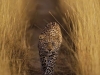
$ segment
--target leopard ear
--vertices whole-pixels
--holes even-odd
[[[45,35],[41,35],[43,34],[39,35],[39,39],[44,39],[45,37]]]

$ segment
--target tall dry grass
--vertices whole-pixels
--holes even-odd
[[[100,1],[98,0],[89,0],[91,1],[85,0],[74,0],[76,1],[70,0],[58,0],[60,1],[60,5],[56,10],[58,11],[56,17],[59,13],[59,18],[61,19],[57,20],[62,24],[64,28],[61,27],[62,29],[64,41],[61,48],[60,58],[57,63],[58,64],[56,70],[57,74],[60,75],[98,75],[100,74],[99,69],[100,71],[100,59],[99,55],[100,51],[99,52],[100,44],[100,34],[99,36],[100,30],[100,24],[99,26],[100,17],[99,19],[100,13]],[[0,70],[0,74],[5,75],[30,75],[32,74],[28,73],[30,68],[27,65],[27,61],[28,61],[27,57],[31,58],[32,56],[29,57],[30,53],[28,55],[28,50],[26,46],[26,30],[29,24],[28,22],[30,19],[30,15],[27,16],[27,12],[28,14],[32,14],[34,11],[36,7],[35,6],[37,5],[33,5],[31,4],[37,1],[28,0],[24,1],[25,0],[19,0],[15,1],[11,0],[1,0],[0,3]],[[35,75],[36,75],[38,71],[36,72],[32,73]],[[68,70],[67,71],[65,66],[67,66]],[[35,55],[34,57],[36,57],[36,52]],[[37,60],[34,61],[38,62]],[[31,71],[33,71],[36,69],[32,68],[35,69]],[[67,73],[65,72],[68,71]],[[63,60],[63,64],[62,62]],[[59,68],[60,66],[60,70]]]
[[[82,19],[78,19],[79,23],[79,42],[78,40],[79,49],[78,53],[80,62],[82,64],[81,68],[82,66],[83,75],[99,75],[100,73],[100,59],[99,55],[100,51],[99,52],[100,45],[99,41],[100,42],[99,36],[100,38],[99,32],[100,34],[100,24],[99,26],[100,16],[99,18],[100,14],[100,5],[98,0],[91,0],[91,2],[90,0],[88,4],[88,1],[86,1],[84,2],[83,0],[79,5],[79,7],[80,7],[77,12],[79,13],[79,14],[81,18]],[[81,6],[81,4],[82,2],[83,6]],[[78,11],[83,11],[81,12]]]
[[[25,64],[25,52],[27,51],[25,41],[26,29],[28,25],[28,22],[26,18],[27,18],[26,15],[26,9],[23,3],[23,0],[16,0],[18,1],[10,0],[11,1],[7,0],[1,0],[0,3],[0,70],[1,68],[0,73],[2,75],[26,75],[26,70],[24,62]]]
[[[75,28],[76,26],[78,27],[77,30],[73,31],[75,32],[76,31],[75,35],[76,34],[74,37],[76,36],[77,39],[75,40],[77,40],[75,44],[77,46],[78,54],[77,53],[78,57],[78,61],[80,62],[78,62],[80,65],[80,69],[82,73],[83,74],[78,74],[81,75],[100,75],[100,54],[99,56],[100,52],[100,34],[99,36],[100,30],[100,16],[99,18],[100,14],[100,1],[98,0],[89,0],[91,1],[83,0],[74,0],[76,1],[71,0],[67,0],[65,2],[65,0],[60,2],[62,2],[62,5],[60,6],[64,7],[61,9],[66,8],[63,10],[71,16],[75,16],[74,24]],[[70,13],[70,8],[73,12],[74,13]],[[67,26],[67,23],[66,24]]]

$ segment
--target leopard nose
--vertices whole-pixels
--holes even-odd
[[[48,49],[50,51],[53,49]]]

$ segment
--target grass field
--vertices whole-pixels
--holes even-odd
[[[55,2],[57,7],[54,12],[57,12],[55,13],[51,13],[47,12],[55,19],[55,21],[59,22],[61,27],[63,38],[63,42],[60,50],[59,57],[57,61],[57,64],[55,68],[55,75],[100,75],[100,50],[100,34],[99,36],[100,30],[100,8],[100,1],[98,0],[89,0],[91,1],[85,0],[57,0],[60,2],[53,1]],[[0,70],[1,68],[0,73],[2,75],[41,75],[41,72],[39,59],[37,45],[38,40],[38,36],[41,31],[42,24],[40,20],[42,19],[39,16],[35,15],[28,15],[31,14],[36,14],[34,13],[40,14],[36,12],[36,6],[38,6],[38,2],[35,1],[37,0],[25,0],[27,1],[21,0],[15,0],[17,1],[11,0],[1,0],[0,3]],[[39,17],[39,22],[41,25],[36,26],[31,26],[30,20],[31,21],[37,21]]]

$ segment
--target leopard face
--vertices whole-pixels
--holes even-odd
[[[49,23],[44,29],[42,33],[40,34],[39,39],[39,45],[38,46],[41,51],[45,51],[50,52],[58,50],[60,46],[62,41],[62,37],[60,28],[58,24],[54,22],[53,23]]]

